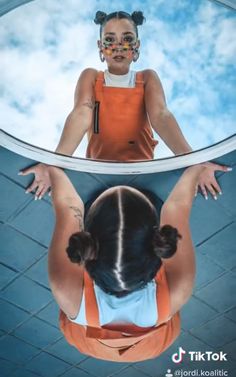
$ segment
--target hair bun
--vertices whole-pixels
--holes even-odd
[[[145,20],[145,18],[142,11],[134,11],[131,15],[131,17],[134,23],[138,26],[138,25],[142,25]]]
[[[179,234],[177,229],[169,225],[164,225],[164,226],[159,229],[159,228],[155,226],[154,229],[153,245],[155,254],[160,258],[169,258],[173,256],[177,249],[177,243],[178,241],[181,237],[181,235]]]
[[[107,16],[107,14],[106,13],[101,11],[97,11],[94,19],[95,24],[102,25],[104,22]]]
[[[66,250],[67,254],[69,258],[72,263],[77,263],[82,264],[88,261],[95,260],[97,257],[98,246],[96,241],[94,240],[89,232],[82,231],[74,234],[69,238],[69,244]]]

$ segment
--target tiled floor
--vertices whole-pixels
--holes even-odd
[[[106,362],[85,356],[67,344],[58,328],[58,308],[50,292],[47,275],[47,248],[53,227],[53,213],[49,199],[35,202],[32,195],[25,195],[24,188],[30,183],[30,178],[17,176],[18,171],[32,162],[1,147],[0,154],[0,195],[1,199],[0,218],[0,302],[1,306],[0,323],[0,377],[33,377],[37,376],[48,377],[104,377],[113,376],[121,377],[164,377],[169,367],[173,373],[177,366],[171,361],[171,356],[180,346],[187,351],[222,351],[228,354],[228,362],[207,361],[191,362],[187,356],[181,364],[181,368],[188,370],[200,369],[207,370],[224,369],[229,371],[229,376],[234,376],[236,372],[236,302],[235,298],[236,286],[236,213],[235,196],[236,170],[225,174],[220,174],[218,178],[223,190],[223,195],[216,201],[209,199],[207,203],[199,194],[194,204],[191,220],[191,224],[194,242],[196,246],[197,276],[193,295],[182,311],[182,332],[176,343],[158,358],[135,364]],[[101,191],[110,186],[124,183],[136,187],[153,191],[164,201],[182,171],[127,177],[102,175],[98,176],[70,171],[69,175],[85,202],[90,200],[97,191]],[[233,166],[236,160],[236,152],[232,152],[218,160]]]

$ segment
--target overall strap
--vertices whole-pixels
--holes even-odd
[[[142,87],[144,86],[144,82],[143,73],[141,72],[137,72],[136,75],[135,82],[135,86],[138,87]]]
[[[96,82],[95,86],[97,90],[101,91],[103,90],[104,82],[104,73],[103,71],[99,71],[96,78]]]
[[[93,285],[93,282],[88,273],[84,268],[84,282],[85,302],[85,309],[86,315],[87,325],[91,327],[98,327],[100,328],[99,318],[99,314],[97,302]]]

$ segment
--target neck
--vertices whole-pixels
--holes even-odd
[[[125,68],[121,69],[123,68],[118,69],[120,68],[112,68],[108,67],[109,74],[110,73],[116,75],[124,75],[128,73],[129,72],[129,68],[123,69]]]

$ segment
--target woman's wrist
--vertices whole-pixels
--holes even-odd
[[[206,169],[206,165],[205,167],[204,164],[200,163],[202,164],[197,164],[189,167],[185,170],[184,174],[189,175],[190,175],[194,178],[198,179],[199,175]]]

